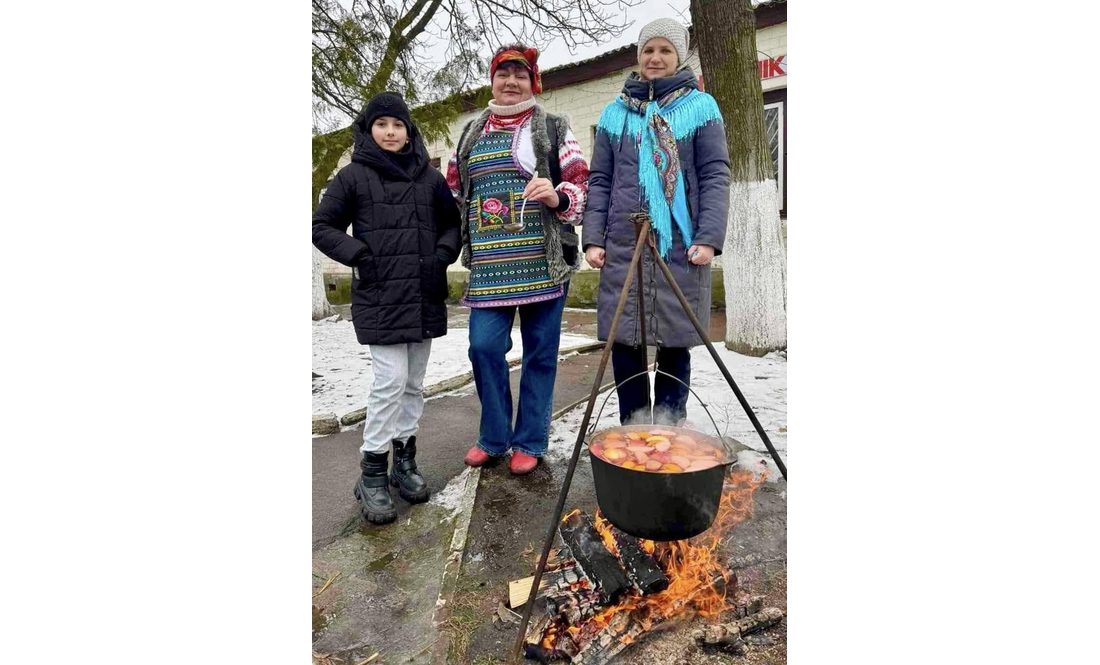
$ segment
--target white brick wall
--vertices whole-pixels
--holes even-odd
[[[770,26],[757,31],[757,50],[771,57],[781,55],[786,53],[786,22],[781,24]]]
[[[774,58],[787,53],[786,34],[786,22],[768,27],[757,31],[756,37],[757,41],[758,59],[769,57]],[[762,88],[764,92],[787,87],[787,75],[762,80]]]
[[[591,157],[593,145],[593,130],[603,109],[621,90],[625,78],[635,67],[629,67],[603,77],[537,95],[538,103],[549,112],[568,116],[571,127],[586,158]],[[460,116],[451,126],[449,135],[450,141],[436,141],[428,144],[427,149],[431,158],[440,158],[440,169],[445,172],[447,163],[454,151],[462,129],[468,121],[477,115],[480,111],[473,111]],[[786,53],[786,22],[757,31],[758,58],[775,57]],[[350,269],[324,257],[322,269],[327,273],[351,273]],[[764,91],[786,87],[787,75],[763,81],[762,86]],[[693,52],[688,59],[689,64],[697,74],[701,75],[702,71],[697,53]],[[338,169],[350,162],[350,152],[339,161]],[[465,271],[458,263],[451,266],[450,271]]]

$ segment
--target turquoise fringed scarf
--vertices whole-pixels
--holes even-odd
[[[639,152],[639,180],[662,257],[668,260],[672,245],[672,223],[679,229],[685,247],[692,246],[693,228],[687,203],[686,191],[676,141],[691,138],[697,129],[709,122],[722,119],[714,98],[693,88],[680,87],[655,101],[637,100],[624,93],[604,110],[597,126],[612,138],[621,140],[622,136],[640,137]]]

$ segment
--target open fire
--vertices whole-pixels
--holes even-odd
[[[554,553],[544,575],[532,620],[525,637],[525,654],[544,663],[561,659],[580,665],[605,665],[642,635],[661,624],[693,616],[711,617],[716,625],[723,613],[736,608],[736,577],[719,558],[717,549],[735,525],[752,516],[754,492],[766,478],[737,470],[726,478],[718,511],[711,529],[689,540],[658,542],[635,538],[616,529],[598,512],[592,519],[577,509],[563,517],[558,529],[565,546]]]

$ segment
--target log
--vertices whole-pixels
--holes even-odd
[[[580,511],[575,511],[563,519],[559,527],[560,534],[582,570],[600,592],[602,604],[613,604],[630,588],[631,584],[617,558],[607,549],[589,517]]]
[[[636,640],[645,630],[641,623],[633,620],[630,612],[623,612],[612,618],[611,622],[591,640],[570,660],[573,665],[606,665],[622,651]]]
[[[580,650],[564,626],[549,619],[549,617],[544,617],[542,621],[549,621],[549,625],[544,629],[538,642],[533,642],[529,639],[525,639],[524,652],[526,657],[533,658],[545,663],[551,660],[569,660]],[[531,632],[527,631],[529,637]]]
[[[645,551],[637,538],[612,527],[612,534],[619,551],[620,561],[630,580],[643,596],[666,590],[669,584],[667,576],[652,555]]]
[[[569,559],[553,570],[546,570],[540,581],[540,589],[535,600],[575,587],[573,585],[592,586],[583,571],[574,560]],[[515,580],[509,583],[509,607],[513,609],[520,607],[526,603],[534,580],[534,575],[520,580]]]
[[[613,616],[610,623],[592,633],[588,630],[592,628],[591,622],[581,625],[581,631],[577,637],[581,647],[581,654],[588,654],[581,660],[574,659],[574,663],[581,663],[588,665],[595,659],[595,663],[604,663],[628,645],[645,630],[641,623],[632,619],[633,612],[625,611]],[[668,610],[667,614],[654,612],[647,619],[652,622],[650,631],[669,618],[677,616],[684,612],[694,599],[695,593],[678,599]],[[721,572],[713,574],[710,584],[717,589],[729,588],[736,585],[736,579],[731,573],[729,581]],[[644,598],[640,601],[641,607],[634,611],[639,611],[647,605]],[[624,638],[626,642],[620,647],[615,647],[613,642],[621,642]]]
[[[784,616],[784,612],[777,608],[768,608],[732,623],[710,625],[693,631],[692,635],[697,643],[708,645],[736,646],[744,636],[766,629],[780,622]]]
[[[550,616],[546,614],[541,614],[538,618],[529,622],[525,634],[525,644],[534,645],[538,645],[542,643],[544,635],[551,626],[552,620]]]
[[[568,631],[563,631],[557,638],[554,644],[554,648],[556,652],[563,654],[565,658],[570,660],[578,654],[580,648]]]
[[[716,572],[712,574],[710,582],[712,587],[719,592],[724,591],[728,594],[735,593],[737,581],[736,576],[731,573],[724,574],[720,572]],[[686,607],[694,601],[698,591],[676,600],[671,607],[667,611],[656,616],[656,620],[665,620],[678,616],[686,611]]]
[[[549,615],[559,621],[571,626],[576,625],[594,615],[601,607],[601,597],[598,591],[590,589],[570,590],[554,595],[547,595],[546,600],[546,607]]]
[[[784,613],[781,609],[774,608],[767,608],[759,612],[753,614],[737,622],[740,628],[741,635],[746,635],[766,629],[779,623],[784,618]]]
[[[753,596],[748,599],[738,604],[734,610],[734,615],[736,619],[742,619],[750,615],[761,611],[763,608],[764,596]]]
[[[524,657],[530,659],[534,659],[545,665],[550,663],[563,657],[554,650],[545,648],[539,644],[524,643]]]

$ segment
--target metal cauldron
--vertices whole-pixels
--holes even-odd
[[[689,538],[708,530],[716,516],[725,480],[737,458],[736,452],[721,438],[688,428],[651,424],[638,424],[617,427],[589,433],[585,440],[588,447],[610,432],[643,432],[657,428],[689,436],[697,441],[711,445],[725,452],[725,462],[706,469],[676,473],[660,473],[629,469],[617,466],[589,452],[598,504],[605,517],[620,530],[635,537],[659,541],[671,541]],[[654,374],[661,374],[688,387],[689,392],[699,398],[689,386],[670,374],[655,369]],[[699,401],[718,432],[718,427],[704,402]],[[650,374],[644,372],[626,379],[622,383]],[[600,416],[610,396],[610,391],[600,408]]]
[[[736,456],[721,439],[692,429],[659,426],[663,429],[690,436],[698,441],[708,443],[725,452],[727,462],[706,469],[676,473],[649,472],[620,467],[590,453],[591,463],[598,504],[605,517],[620,530],[635,537],[659,541],[686,539],[706,531],[712,524],[717,512],[725,480],[732,465],[736,463]],[[611,432],[649,431],[656,427],[649,425],[613,427],[588,437],[587,445]]]

